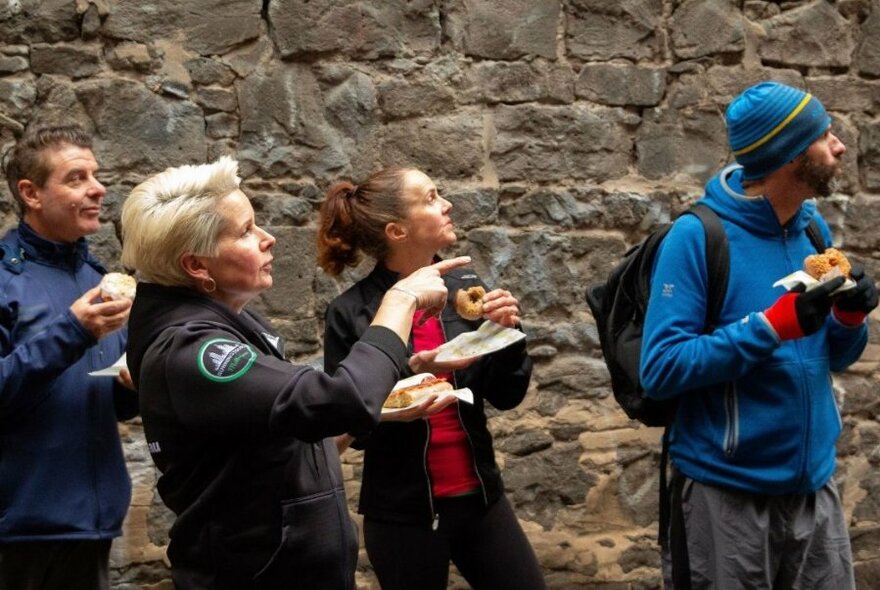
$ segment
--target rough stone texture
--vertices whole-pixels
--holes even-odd
[[[745,35],[742,16],[728,0],[688,0],[676,8],[670,23],[671,35],[671,43],[676,55],[684,59],[691,59],[721,53],[737,53],[745,50]]]
[[[767,40],[759,47],[759,55],[766,62],[793,65],[825,67],[849,66],[854,48],[854,26],[829,3],[824,1],[814,1],[767,20],[763,24],[767,34]]]
[[[492,59],[515,59],[528,55],[535,55],[551,58],[556,57],[556,33],[561,1],[557,0],[545,0],[539,3],[528,0],[511,0],[501,3],[494,0],[450,0],[445,5],[449,35],[455,48],[467,55]]]
[[[179,40],[184,48],[204,56],[223,53],[240,44],[254,39],[260,35],[262,28],[260,15],[261,7],[259,3],[242,0],[213,0],[198,2],[181,2],[177,0],[152,0],[148,2],[115,2],[110,5],[110,10],[103,23],[101,32],[109,38],[147,43],[157,38]]]
[[[283,57],[330,52],[338,52],[357,59],[375,59],[380,57],[403,56],[432,51],[438,47],[440,42],[439,18],[433,3],[429,0],[388,0],[381,2],[354,0],[275,0],[269,4],[269,19],[274,32],[273,37]]]
[[[603,0],[573,0],[568,3],[568,15],[569,23],[566,29],[567,47],[573,57],[589,60],[608,60],[619,57],[636,60],[643,59],[650,60],[662,53],[661,38],[663,5],[663,0],[629,0],[622,2],[607,2]]]
[[[880,43],[880,3],[873,0],[802,0],[787,2],[708,0],[508,0],[271,0],[151,1],[89,0],[0,0],[0,155],[26,127],[77,120],[95,134],[95,149],[108,190],[100,231],[90,239],[96,254],[119,271],[119,213],[124,198],[137,182],[167,166],[235,155],[260,224],[276,235],[274,287],[252,303],[283,333],[291,359],[320,367],[323,313],[329,301],[372,268],[369,259],[334,280],[316,269],[314,231],[323,191],[337,178],[361,179],[382,165],[409,164],[428,171],[450,202],[459,240],[445,255],[470,254],[477,271],[491,284],[508,288],[519,298],[536,368],[529,393],[521,407],[488,415],[509,495],[553,589],[647,590],[661,587],[656,537],[660,430],[637,426],[616,407],[592,318],[583,300],[584,287],[602,278],[628,247],[687,208],[711,174],[729,160],[722,112],[732,97],[749,85],[768,78],[807,88],[822,100],[832,115],[834,131],[848,146],[837,194],[818,203],[835,233],[835,243],[880,277]],[[844,424],[837,477],[850,526],[859,588],[874,588],[880,572],[880,396],[880,322],[871,323],[869,346],[855,366],[834,378]],[[118,590],[172,590],[165,553],[172,516],[162,504],[138,419],[120,427],[135,491],[123,536],[112,545],[113,585]],[[352,508],[357,501],[363,455],[348,450],[343,467]],[[359,590],[379,589],[363,547],[356,576]],[[0,198],[0,230],[16,224],[16,207],[4,188]],[[469,587],[453,567],[449,589]]]

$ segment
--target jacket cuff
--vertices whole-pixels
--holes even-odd
[[[399,338],[395,332],[383,326],[370,326],[365,330],[359,341],[372,345],[387,355],[391,361],[396,364],[399,372],[407,365],[406,360],[406,356],[407,352],[405,343]]]
[[[848,311],[839,309],[836,305],[832,307],[832,312],[835,318],[842,324],[851,327],[856,327],[862,324],[867,316],[864,312],[858,311]]]

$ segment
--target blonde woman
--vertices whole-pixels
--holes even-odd
[[[127,360],[140,393],[144,428],[151,455],[162,474],[157,484],[160,496],[177,517],[170,533],[169,555],[176,589],[284,589],[353,590],[358,539],[348,516],[336,446],[324,439],[346,432],[367,432],[377,424],[382,403],[405,365],[405,346],[415,309],[439,312],[447,295],[440,274],[468,261],[463,258],[432,266],[401,281],[383,297],[378,314],[332,376],[286,361],[282,339],[266,320],[245,308],[250,300],[272,286],[273,237],[257,224],[248,197],[240,190],[236,162],[225,157],[212,164],[171,168],[136,187],[123,206],[123,264],[138,271],[140,280],[131,314]]]

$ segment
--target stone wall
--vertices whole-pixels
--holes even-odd
[[[880,143],[880,2],[867,0],[767,2],[756,0],[210,0],[0,0],[0,149],[6,150],[23,129],[40,122],[77,120],[97,135],[96,150],[109,191],[103,229],[92,241],[99,255],[118,269],[119,205],[134,184],[169,165],[203,162],[227,153],[236,155],[260,221],[277,236],[274,288],[257,302],[287,338],[295,360],[320,363],[323,309],[364,267],[333,281],[315,268],[313,244],[317,205],[330,181],[344,176],[359,179],[382,164],[413,164],[429,173],[452,202],[460,240],[449,254],[469,254],[488,283],[509,288],[520,297],[536,370],[528,399],[518,410],[492,414],[491,426],[511,498],[554,588],[659,588],[656,532],[659,431],[629,422],[615,406],[597,344],[595,326],[582,297],[585,286],[600,278],[627,247],[699,196],[703,181],[730,158],[724,140],[723,109],[736,92],[767,77],[807,87],[825,102],[848,149],[841,192],[821,203],[841,246],[880,277]],[[838,475],[851,528],[860,588],[875,587],[880,571],[880,432],[877,391],[880,336],[875,323],[869,348],[852,370],[835,378],[844,420]],[[136,492],[124,535],[112,549],[116,588],[170,589],[164,551],[170,519],[154,492],[155,476],[137,421],[121,426]],[[345,468],[352,500],[358,496],[361,456],[349,451]],[[0,205],[0,225],[15,224],[15,207],[5,190]],[[362,589],[377,588],[363,552],[357,580]],[[449,588],[466,587],[454,575]]]

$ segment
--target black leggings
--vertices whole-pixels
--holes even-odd
[[[460,497],[437,499],[434,505],[440,520],[437,531],[433,531],[430,524],[418,525],[364,519],[364,534],[367,553],[383,590],[447,590],[450,559],[475,590],[545,590],[546,586],[536,557],[507,499],[503,498],[486,508],[479,494]]]

